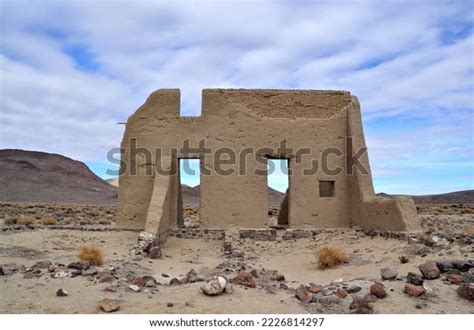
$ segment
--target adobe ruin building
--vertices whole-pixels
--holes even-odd
[[[360,157],[360,163],[368,170],[365,175],[355,169],[351,175],[346,172],[347,159],[366,147],[358,98],[344,91],[220,89],[205,89],[202,93],[202,112],[200,117],[180,117],[180,91],[176,89],[161,89],[152,93],[143,105],[128,119],[122,143],[122,166],[119,180],[118,225],[123,228],[142,229],[163,241],[170,230],[182,225],[182,204],[179,173],[179,158],[200,158],[201,166],[210,170],[209,175],[200,175],[200,219],[202,228],[267,228],[267,175],[255,175],[255,170],[266,171],[265,158],[289,159],[289,188],[278,222],[291,228],[358,227],[397,231],[414,231],[420,228],[414,203],[411,197],[377,197],[374,191],[367,152]],[[215,151],[220,148],[228,148],[238,154],[245,149],[256,150],[241,163],[226,165],[221,168],[231,169],[231,175],[216,174],[215,155],[202,152],[198,141],[205,141],[205,147]],[[348,150],[352,155],[334,154],[328,157],[327,169],[345,168],[335,176],[320,170],[308,177],[303,170],[311,167],[314,161],[321,158],[321,152],[329,148]],[[311,154],[278,153],[282,140],[292,152],[309,147]],[[159,148],[162,155],[152,154],[152,159],[140,152],[130,152],[137,148],[153,151]],[[187,139],[194,151],[184,154],[178,150]],[[171,171],[167,173],[159,173],[153,169],[155,165]],[[265,148],[273,151],[260,152]]]

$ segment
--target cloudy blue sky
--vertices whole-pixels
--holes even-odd
[[[231,1],[129,1],[32,1],[28,2],[0,0],[1,37],[0,42],[0,148],[18,148],[59,153],[85,162],[101,176],[107,167],[106,152],[120,143],[124,127],[116,124],[125,120],[154,89],[177,86],[182,91],[182,115],[199,115],[201,89],[208,87],[343,89],[358,95],[362,105],[364,124],[376,190],[391,193],[426,194],[474,188],[474,159],[473,140],[474,118],[474,72],[473,1]],[[284,176],[273,178],[273,185],[281,189]]]

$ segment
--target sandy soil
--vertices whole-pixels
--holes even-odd
[[[162,250],[164,255],[159,259],[150,259],[131,252],[136,244],[138,233],[129,231],[86,231],[74,229],[51,229],[46,227],[33,229],[0,232],[0,264],[14,264],[29,267],[42,260],[65,265],[78,260],[77,254],[81,246],[92,243],[104,252],[105,264],[96,271],[112,270],[115,277],[112,281],[101,283],[93,276],[70,277],[72,269],[59,266],[51,273],[46,269],[42,269],[38,277],[27,278],[28,268],[0,276],[0,313],[102,313],[97,304],[104,298],[116,299],[120,304],[120,313],[349,313],[353,296],[361,297],[369,292],[369,287],[376,281],[381,281],[388,296],[371,304],[375,313],[474,313],[474,303],[458,296],[457,291],[458,285],[448,283],[445,273],[438,279],[425,281],[427,292],[420,297],[412,297],[403,292],[406,273],[411,272],[420,273],[417,266],[428,260],[474,260],[474,249],[471,243],[436,239],[436,244],[420,245],[398,240],[367,236],[360,231],[345,229],[322,233],[314,237],[295,240],[259,241],[236,239],[232,242],[232,248],[244,257],[224,256],[223,251],[223,241],[207,241],[200,239],[186,239],[170,238]],[[203,282],[199,282],[174,286],[168,285],[172,278],[182,278],[193,268],[204,280],[213,274],[222,273],[222,263],[228,268],[237,267],[224,273],[230,279],[238,274],[238,268],[244,266],[246,271],[257,270],[256,288],[233,284],[233,293],[210,297],[203,294],[200,289]],[[452,223],[452,231],[471,231],[474,220],[473,214],[434,214],[425,209],[422,218],[425,227],[427,222],[445,229]],[[343,248],[350,256],[349,262],[332,269],[319,269],[314,251],[327,244]],[[304,304],[297,299],[294,290],[300,285],[314,283],[323,286],[323,292],[318,295],[324,301]],[[158,285],[135,292],[128,288],[130,278],[151,275],[157,280]],[[398,279],[391,281],[381,280],[380,269],[388,267],[398,272]],[[336,289],[360,286],[361,290],[344,298],[337,297],[334,293]],[[285,281],[270,280],[264,276],[270,269],[285,276]],[[51,274],[65,270],[67,278],[52,278]],[[56,291],[61,288],[69,292],[67,297],[56,297]],[[400,254],[409,257],[409,262],[402,264],[399,259]],[[106,292],[106,288],[112,288],[117,292]],[[287,284],[288,289],[280,287],[281,283]],[[465,274],[474,275],[473,268]]]

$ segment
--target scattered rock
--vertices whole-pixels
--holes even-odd
[[[359,286],[352,286],[350,287],[346,290],[346,291],[351,294],[356,293],[360,291],[361,291],[361,287]]]
[[[421,275],[411,272],[410,271],[407,275],[407,283],[413,284],[414,285],[421,286],[423,283],[423,279]]]
[[[441,273],[447,272],[448,271],[454,268],[453,263],[449,261],[438,261],[436,264]]]
[[[132,284],[128,286],[129,289],[135,292],[139,292],[141,290],[139,286],[134,284]]]
[[[116,277],[112,276],[111,272],[107,271],[101,271],[96,274],[96,278],[100,284],[101,283],[111,282],[115,280],[115,278]]]
[[[427,254],[430,250],[428,247],[422,244],[415,244],[414,247],[414,251],[413,251],[415,255],[423,255]]]
[[[462,272],[464,272],[468,271],[471,267],[471,263],[463,261],[455,260],[457,261],[453,261],[452,263],[454,267],[455,268]]]
[[[157,246],[154,246],[149,249],[149,257],[152,259],[158,259],[162,257],[162,252],[161,248]]]
[[[355,310],[355,314],[373,314],[373,309],[374,308],[365,306],[361,306],[359,307]]]
[[[310,283],[309,286],[308,290],[312,293],[318,293],[322,291],[323,289],[321,285],[313,284],[315,283]]]
[[[203,293],[209,296],[214,296],[222,294],[227,284],[227,281],[225,277],[221,276],[214,276],[201,286],[201,289]]]
[[[120,306],[117,300],[113,300],[108,298],[106,298],[101,301],[100,300],[99,306],[104,312],[108,312],[107,313],[116,311],[120,309]]]
[[[58,272],[51,274],[51,277],[56,278],[64,278],[68,276],[68,273],[61,271],[62,272]]]
[[[382,284],[378,282],[375,282],[370,288],[370,293],[378,298],[384,298],[388,295],[387,294]]]
[[[232,247],[231,242],[224,242],[224,255],[228,255],[232,254]]]
[[[176,278],[172,278],[169,283],[170,286],[177,286],[181,284],[179,280]]]
[[[341,288],[338,288],[336,291],[336,296],[343,299],[347,297],[348,293],[347,291]]]
[[[68,268],[82,271],[83,270],[91,268],[89,262],[73,262],[68,265]]]
[[[284,290],[288,290],[289,289],[288,285],[284,284],[285,283],[280,283],[280,289]]]
[[[468,300],[473,301],[474,301],[474,283],[463,283],[459,285],[457,292],[459,296]]]
[[[225,293],[229,294],[233,293],[233,287],[231,283],[228,283],[226,284],[224,289]]]
[[[186,275],[186,282],[189,283],[193,283],[203,281],[203,279],[198,277],[198,276],[195,270],[193,269],[191,269]]]
[[[232,279],[232,283],[249,287],[254,288],[256,287],[256,283],[254,278],[251,273],[247,272],[242,272]]]
[[[155,287],[157,283],[157,281],[151,276],[144,276],[142,277],[135,277],[131,282],[131,284],[138,286],[140,288],[151,287]]]
[[[67,291],[62,289],[63,288],[61,288],[57,290],[56,295],[56,296],[61,297],[63,297],[68,296],[68,292]]]
[[[461,275],[455,274],[448,274],[446,278],[451,284],[459,285],[460,284],[463,282],[463,277]]]
[[[425,293],[424,287],[415,285],[408,283],[406,283],[403,291],[409,295],[417,297],[420,296]]]
[[[171,308],[172,307],[175,305],[171,302],[168,302],[167,305],[167,307]]]
[[[372,314],[373,312],[373,308],[368,301],[364,298],[358,297],[354,297],[353,300],[350,305],[349,308],[353,313],[358,314]]]
[[[416,304],[415,307],[417,309],[422,309],[423,307],[423,305],[421,304]]]
[[[398,274],[396,271],[389,268],[384,268],[380,270],[381,276],[383,280],[395,280]]]
[[[89,268],[87,269],[83,269],[82,272],[82,276],[93,276],[97,274],[98,272],[98,270],[94,268]]]
[[[372,303],[377,301],[378,300],[377,296],[374,295],[370,293],[366,294],[362,299],[367,303]]]
[[[432,261],[428,261],[418,267],[421,272],[423,276],[423,278],[431,280],[431,279],[435,279],[440,277],[440,271],[437,266],[436,262]]]
[[[281,274],[275,274],[271,276],[270,280],[275,281],[285,281],[285,276]]]
[[[37,269],[43,269],[48,268],[53,264],[49,261],[40,261],[38,262],[30,268]]]
[[[300,301],[304,303],[308,303],[311,301],[313,297],[311,292],[302,284],[296,289],[295,294],[296,298],[300,300]]]

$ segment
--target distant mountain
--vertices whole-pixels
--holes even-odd
[[[66,203],[95,204],[115,204],[117,199],[117,188],[110,185],[96,175],[83,163],[61,155],[41,152],[12,149],[0,150],[0,201],[23,202]]]
[[[467,190],[463,191],[460,191],[448,193],[441,194],[425,195],[414,195],[410,196],[414,199],[415,204],[455,204],[459,203],[468,204],[474,204],[474,190]],[[378,196],[382,196],[386,197],[395,196],[384,193],[379,193]]]

